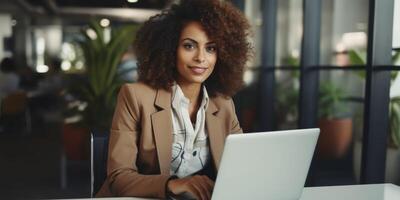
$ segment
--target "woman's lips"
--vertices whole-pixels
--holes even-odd
[[[207,69],[207,68],[192,66],[194,67],[189,67],[191,71],[195,74],[200,75],[204,73]]]

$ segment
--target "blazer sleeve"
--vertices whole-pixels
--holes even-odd
[[[166,175],[147,175],[139,174],[136,164],[137,155],[138,151],[137,144],[138,137],[140,136],[140,103],[135,93],[134,88],[124,85],[119,92],[118,99],[113,119],[110,136],[109,145],[109,150],[107,166],[107,179],[108,186],[113,196],[129,196],[142,197],[165,198],[165,186],[170,176]]]
[[[230,104],[231,115],[232,117],[231,124],[230,128],[231,126],[230,134],[243,133],[242,127],[241,129],[235,110],[235,108],[234,103],[232,99],[229,100],[229,101],[231,105]]]

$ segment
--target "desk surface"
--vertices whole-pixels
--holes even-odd
[[[308,187],[304,188],[302,196],[300,200],[348,200],[400,200],[400,187],[396,185],[390,184],[367,184],[365,185],[358,185],[336,186],[314,187]],[[110,200],[155,200],[153,199],[144,198],[124,197],[119,198],[102,198],[105,200],[109,199]]]
[[[369,184],[365,185],[359,185],[337,186],[315,187],[304,188],[303,194],[300,200],[318,200],[322,199],[327,200],[336,200],[340,199],[345,200],[390,200],[400,200],[400,187],[396,185],[390,184]]]

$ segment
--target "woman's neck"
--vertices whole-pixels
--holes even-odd
[[[196,103],[199,98],[199,97],[201,93],[201,84],[182,84],[178,83],[185,97],[189,99],[190,103]]]
[[[189,114],[191,122],[194,123],[196,122],[196,117],[198,109],[199,109],[201,100],[200,99],[202,94],[201,91],[201,84],[183,84],[178,82],[178,84],[180,87],[185,97],[189,99],[190,103],[189,104]]]

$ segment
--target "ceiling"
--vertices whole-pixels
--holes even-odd
[[[157,9],[161,9],[166,7],[168,3],[172,2],[168,0],[139,0],[135,3],[130,3],[126,0],[23,0],[26,2],[32,5],[37,6],[46,6],[46,4],[50,4],[47,2],[49,1],[53,2],[56,6],[61,7],[86,7],[107,8],[134,8]]]
[[[178,1],[176,0],[138,0],[134,3],[129,3],[128,0],[12,0],[14,1],[6,0],[0,0],[0,13],[3,12],[10,13],[14,15],[28,15],[32,18],[36,19],[41,18],[41,16],[48,18],[50,16],[54,16],[69,20],[73,18],[78,19],[97,17],[109,17],[118,20],[140,22],[142,22],[163,9],[169,7],[171,3]]]

